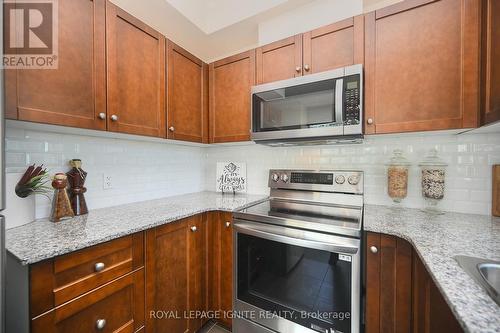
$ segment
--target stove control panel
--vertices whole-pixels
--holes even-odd
[[[363,171],[327,170],[314,171],[310,170],[284,170],[272,169],[269,174],[269,187],[273,189],[288,189],[331,192],[348,193],[363,194]]]

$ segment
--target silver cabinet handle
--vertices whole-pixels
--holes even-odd
[[[172,125],[170,128],[169,126],[169,131],[174,132],[175,130],[175,129]]]
[[[196,232],[197,231],[197,227],[195,226],[193,226],[190,228],[192,232]]]
[[[228,221],[225,223],[227,229],[228,228],[229,228],[231,224],[232,223]]]
[[[106,118],[106,114],[104,112],[100,112],[102,113],[99,113],[98,117],[102,120],[105,120]]]
[[[105,268],[105,264],[103,262],[99,262],[95,264],[94,267],[95,272],[99,272],[103,270]]]
[[[103,330],[106,325],[106,320],[104,319],[98,319],[96,322],[96,329],[99,330]]]
[[[311,70],[310,69],[310,66],[307,64],[304,65],[304,70],[307,71]]]
[[[298,65],[295,69],[297,73],[300,73],[301,69],[300,65],[299,67]]]
[[[378,248],[375,246],[371,246],[370,249],[371,252],[375,254],[378,252]]]
[[[118,116],[113,114],[112,116],[111,114],[111,120],[115,122],[118,121]]]
[[[373,120],[372,118],[368,118],[367,120],[367,124],[372,125],[374,121]]]

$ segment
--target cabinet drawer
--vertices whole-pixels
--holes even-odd
[[[31,318],[49,310],[99,286],[100,286],[143,266],[144,256],[143,248],[144,244],[143,233],[139,233],[101,244],[66,255],[32,266],[30,275],[31,285]]]
[[[32,333],[43,333],[70,332],[74,333],[105,332],[135,332],[144,325],[144,269],[140,269],[102,286],[46,313],[33,319],[31,329]]]

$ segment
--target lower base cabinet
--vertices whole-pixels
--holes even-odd
[[[408,242],[396,237],[382,234],[366,232],[366,261],[365,284],[366,296],[365,333],[403,332],[424,333],[458,333],[463,331],[420,259]]]

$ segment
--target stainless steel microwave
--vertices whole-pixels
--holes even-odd
[[[273,145],[324,144],[350,141],[355,142],[361,142],[363,137],[363,68],[361,64],[281,81],[264,84],[252,87],[251,99],[252,103],[252,139],[257,143]]]

